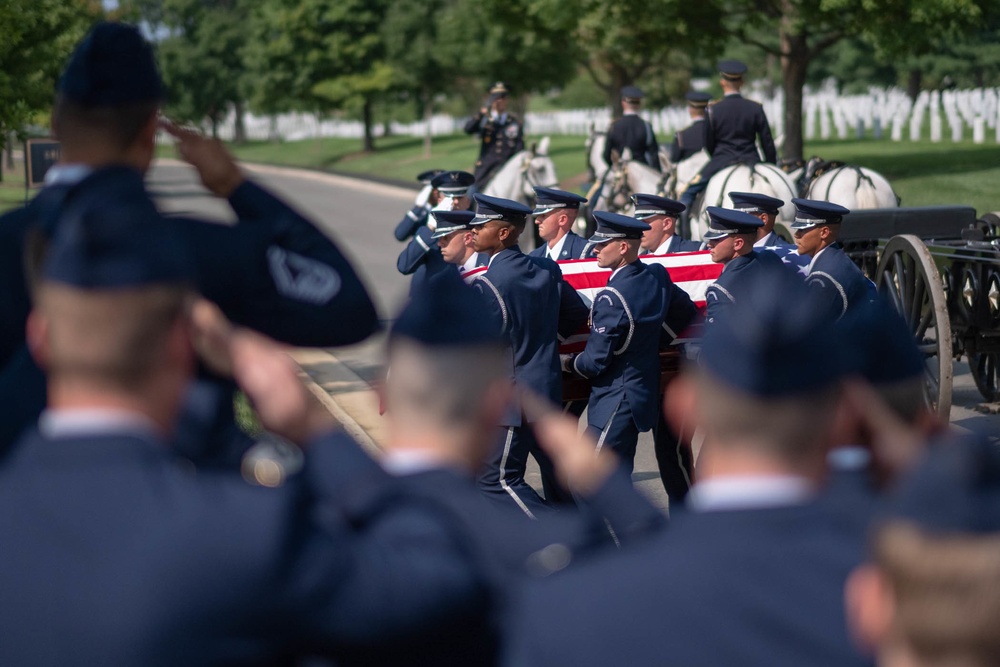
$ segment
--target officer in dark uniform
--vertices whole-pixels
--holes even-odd
[[[870,665],[870,660],[855,649],[845,621],[843,585],[861,558],[867,535],[860,522],[846,517],[836,504],[821,502],[825,453],[843,371],[834,325],[821,309],[813,308],[803,281],[776,267],[712,327],[706,330],[700,368],[675,389],[686,414],[694,412],[699,427],[707,430],[698,478],[682,511],[672,512],[669,530],[631,549],[602,555],[556,576],[530,583],[509,612],[507,666],[583,667],[612,664],[749,665],[834,667]]]
[[[516,243],[533,210],[517,202],[476,193],[477,216],[473,222],[475,249],[490,255],[487,271],[476,276],[472,285],[484,295],[488,308],[509,344],[515,385],[527,389],[560,405],[562,394],[558,339],[575,333],[586,321],[588,311],[576,291],[563,280],[558,264],[549,259],[524,255]],[[486,470],[478,479],[480,487],[492,497],[503,502],[512,502],[531,517],[543,507],[542,501],[523,478],[529,451],[539,462],[547,500],[561,500],[565,497],[555,479],[548,460],[538,449],[530,425],[531,418],[523,414],[517,400],[500,420],[502,444],[490,459]]]
[[[591,309],[591,328],[585,349],[577,355],[564,355],[562,362],[564,369],[592,381],[587,413],[588,428],[597,442],[598,449],[607,446],[620,457],[626,469],[631,473],[639,433],[654,427],[659,409],[659,339],[674,287],[665,269],[659,265],[644,265],[638,258],[640,238],[650,226],[633,218],[600,210],[594,214],[599,225],[590,241],[594,244],[598,266],[613,270],[606,287],[595,295]]]
[[[438,169],[432,169],[420,173],[416,178],[423,186],[417,197],[414,205],[395,228],[394,235],[397,240],[402,242],[412,237],[419,227],[426,224],[429,211],[439,202],[440,194],[434,188],[431,183],[434,178],[444,170]]]
[[[436,219],[436,226],[431,238],[435,241],[445,262],[457,267],[461,275],[476,268],[488,265],[489,256],[485,253],[475,252],[472,240],[472,221],[475,217],[475,213],[468,210],[455,210],[451,211],[435,210],[430,214]]]
[[[441,254],[437,241],[433,237],[434,231],[429,224],[417,228],[413,238],[397,258],[397,270],[404,275],[412,275],[411,284],[411,291],[431,275],[449,269]],[[439,192],[442,198],[435,208],[443,210],[468,210],[472,203],[467,194],[474,181],[474,175],[461,171],[443,171],[432,179],[431,184],[435,191]]]
[[[706,186],[712,176],[727,166],[738,163],[755,164],[761,161],[756,144],[756,138],[760,139],[764,162],[775,164],[777,155],[770,128],[763,108],[759,103],[744,99],[739,93],[743,83],[743,75],[748,70],[744,63],[734,60],[719,62],[720,80],[724,95],[722,99],[708,106],[707,119],[704,125],[705,135],[705,149],[712,158],[695,178],[681,197],[681,201],[690,208],[695,198]]]
[[[606,163],[612,164],[612,151],[620,156],[626,147],[630,149],[633,159],[646,164],[657,171],[660,171],[659,154],[658,145],[651,125],[638,115],[644,95],[640,89],[634,86],[627,86],[621,89],[623,116],[613,122],[608,132],[603,157]]]
[[[705,320],[706,326],[714,325],[720,315],[738,301],[741,293],[749,289],[765,266],[785,266],[775,254],[764,251],[758,252],[753,250],[753,242],[763,223],[757,218],[744,212],[718,207],[708,207],[706,211],[710,218],[709,228],[704,235],[709,247],[713,261],[724,265],[721,275],[706,291],[706,305]]]
[[[523,133],[523,125],[517,117],[507,112],[507,108],[509,91],[503,82],[497,82],[490,90],[486,105],[466,123],[464,129],[467,134],[478,134],[481,139],[480,153],[474,168],[475,185],[478,190],[482,190],[495,173],[515,154],[524,150]]]
[[[796,217],[791,225],[799,253],[811,258],[806,275],[806,282],[819,296],[827,306],[832,317],[839,319],[852,310],[871,302],[875,295],[875,286],[836,243],[842,217],[850,211],[834,203],[794,198],[792,202],[796,205]]]
[[[552,260],[583,259],[588,255],[588,242],[573,231],[573,227],[577,219],[580,205],[588,200],[574,193],[543,187],[534,187],[536,201],[533,213],[539,236],[546,243],[530,252],[530,256],[547,257]]]
[[[0,531],[5,537],[0,587],[5,604],[0,605],[0,663],[7,665],[107,664],[127,667],[156,665],[287,664],[308,653],[338,654],[383,646],[443,624],[457,623],[482,601],[482,580],[468,565],[467,549],[443,511],[399,506],[370,518],[362,530],[330,511],[353,480],[375,465],[345,436],[336,434],[332,418],[299,382],[295,367],[280,348],[246,329],[224,332],[205,325],[206,302],[194,303],[198,267],[176,223],[143,206],[145,194],[140,187],[135,207],[119,199],[115,206],[77,211],[60,220],[34,291],[36,300],[29,324],[30,347],[47,368],[49,402],[36,427],[27,432],[0,473]],[[251,485],[236,474],[196,471],[167,443],[188,384],[194,379],[195,342],[210,333],[220,341],[221,352],[259,411],[265,429],[308,447],[300,473],[288,476],[272,466],[259,479],[270,486]]]
[[[649,225],[650,229],[643,233],[641,244],[641,254],[660,255],[679,252],[688,252],[700,250],[701,246],[700,242],[683,239],[676,232],[676,225],[685,208],[680,202],[661,196],[640,193],[632,196],[635,217]]]
[[[688,127],[677,132],[670,146],[669,155],[670,161],[676,164],[700,152],[705,146],[705,136],[704,121],[707,107],[711,97],[710,93],[699,91],[689,91],[686,96],[691,123]]]
[[[732,200],[734,210],[739,210],[759,218],[764,225],[757,231],[757,238],[753,245],[755,251],[768,251],[772,252],[782,259],[783,263],[791,265],[798,269],[804,275],[810,258],[799,255],[796,244],[787,242],[774,232],[774,226],[780,210],[784,204],[782,200],[759,193],[730,192],[727,196]]]
[[[325,234],[279,199],[246,179],[220,143],[169,125],[164,128],[177,138],[180,155],[197,169],[205,186],[215,195],[227,200],[239,220],[233,227],[175,216],[172,221],[197,266],[197,284],[199,292],[216,303],[231,320],[292,345],[329,346],[355,343],[365,338],[379,326],[373,302],[347,259]],[[29,288],[25,283],[26,268],[35,269],[57,220],[68,207],[107,209],[117,205],[115,197],[144,192],[143,176],[154,155],[158,105],[164,93],[151,48],[134,26],[99,22],[79,44],[59,81],[52,125],[62,144],[62,161],[50,170],[45,187],[28,206],[0,217],[0,284],[0,366],[6,366],[24,344],[24,324],[27,317]],[[210,450],[187,453],[201,463],[231,463],[250,443],[234,424],[232,404],[233,384],[205,370],[194,386],[179,430],[196,429],[207,435],[187,440],[210,446]],[[44,395],[24,396],[24,409],[3,418],[29,424],[43,407]],[[154,206],[148,195],[140,208]],[[39,372],[24,363],[25,372]],[[25,245],[32,246],[26,263]],[[0,452],[12,443],[0,442]]]

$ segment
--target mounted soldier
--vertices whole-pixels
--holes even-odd
[[[677,132],[670,147],[669,154],[670,161],[676,164],[700,152],[705,146],[705,128],[704,123],[707,107],[711,99],[711,94],[700,91],[689,91],[686,96],[691,124],[684,129]]]
[[[621,89],[623,116],[610,125],[603,155],[605,162],[612,165],[612,152],[616,151],[620,157],[625,148],[629,148],[634,159],[644,163],[655,170],[660,171],[657,142],[651,125],[639,116],[643,92],[635,86],[627,86]]]
[[[464,131],[469,134],[478,134],[481,139],[480,153],[474,168],[475,188],[480,191],[499,169],[515,154],[524,150],[523,133],[523,125],[517,117],[507,112],[507,107],[509,91],[503,82],[498,82],[490,89],[486,104],[465,124]]]

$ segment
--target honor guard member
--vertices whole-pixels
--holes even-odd
[[[691,124],[686,128],[677,132],[670,146],[669,155],[670,161],[676,164],[700,152],[705,146],[705,136],[704,121],[707,107],[712,95],[706,92],[696,91],[689,91],[686,96]]]
[[[763,226],[757,231],[757,239],[753,245],[756,252],[764,250],[772,252],[782,259],[783,263],[794,266],[804,275],[810,259],[798,254],[797,246],[793,243],[788,243],[774,232],[775,223],[780,210],[784,204],[782,200],[760,193],[730,192],[728,196],[733,204],[733,208],[757,217],[763,222]]]
[[[795,198],[791,200],[796,205],[796,217],[791,225],[799,254],[811,258],[806,273],[806,283],[819,294],[827,306],[832,317],[839,319],[852,310],[872,301],[875,291],[873,284],[836,243],[842,219],[850,210],[834,203]]]
[[[423,185],[416,198],[413,208],[407,213],[394,230],[394,237],[401,242],[405,241],[413,236],[418,228],[426,224],[429,211],[438,203],[440,196],[431,183],[434,177],[441,173],[442,169],[434,169],[421,172],[416,179]]]
[[[612,271],[606,287],[597,292],[590,310],[591,330],[585,348],[580,354],[562,356],[562,367],[567,371],[591,380],[591,388],[587,412],[588,428],[597,442],[598,450],[606,446],[620,457],[626,469],[632,472],[638,433],[652,429],[655,424],[659,408],[659,344],[661,329],[668,311],[673,285],[665,269],[658,265],[644,265],[638,258],[640,239],[649,226],[633,218],[599,210],[595,215],[599,226],[589,241],[594,244],[598,266]]]
[[[770,128],[762,106],[756,102],[744,99],[740,93],[743,82],[743,76],[747,69],[745,64],[736,60],[727,60],[719,62],[720,82],[724,95],[722,99],[708,106],[705,129],[705,148],[711,158],[680,198],[690,209],[697,194],[704,190],[713,175],[727,166],[738,163],[753,165],[762,161],[755,142],[759,136],[763,155],[763,162],[776,163],[777,155]]]
[[[524,150],[523,133],[523,125],[517,117],[507,111],[509,91],[503,82],[497,82],[490,90],[486,105],[466,123],[464,129],[467,134],[478,134],[481,140],[480,153],[474,168],[475,184],[477,189],[481,190],[498,170],[515,154]]]
[[[492,425],[498,421],[512,392],[509,351],[500,330],[482,313],[481,296],[453,273],[437,275],[417,290],[397,318],[389,338],[388,361],[392,371],[385,385],[388,435],[378,460],[391,479],[375,473],[354,478],[353,485],[371,498],[360,507],[359,520],[364,527],[366,506],[390,505],[443,507],[454,531],[465,543],[469,570],[484,584],[480,599],[448,623],[437,624],[409,642],[388,644],[381,655],[365,654],[359,665],[496,665],[499,651],[499,612],[506,597],[527,576],[545,576],[598,549],[615,548],[605,524],[605,517],[621,542],[659,530],[666,518],[634,490],[630,478],[610,454],[596,458],[585,443],[576,442],[576,424],[569,425],[571,448],[553,447],[553,459],[562,477],[571,480],[581,499],[576,510],[544,513],[535,522],[511,504],[502,505],[489,501],[476,486],[476,475],[496,444]],[[546,424],[564,419],[555,406],[543,405],[540,420]]]
[[[704,235],[713,261],[724,265],[721,275],[706,291],[706,307],[705,318],[706,326],[714,325],[719,315],[739,300],[740,293],[748,288],[765,266],[784,266],[777,256],[769,252],[757,252],[753,250],[753,243],[759,230],[763,223],[752,215],[731,209],[711,206],[705,209],[709,216],[709,228]]]
[[[359,530],[329,510],[352,480],[371,466],[298,380],[297,371],[280,347],[247,330],[228,331],[206,323],[217,310],[194,297],[197,265],[175,222],[118,205],[66,217],[59,222],[33,295],[37,298],[27,326],[31,349],[48,374],[48,406],[35,427],[27,432],[0,473],[0,530],[5,537],[0,594],[7,604],[0,605],[0,663],[7,665],[105,664],[118,666],[284,664],[317,652],[339,660],[340,652],[385,644],[450,621],[454,610],[474,608],[481,599],[479,582],[469,571],[465,546],[442,515],[429,508],[396,507]],[[168,442],[195,368],[197,342],[208,338],[230,367],[269,431],[308,448],[298,475],[268,465],[256,486],[229,472],[195,473],[189,461],[173,452]]]
[[[356,272],[335,244],[313,224],[266,190],[247,180],[221,143],[167,124],[163,126],[176,140],[181,157],[194,166],[207,190],[228,202],[237,218],[237,225],[222,225],[178,216],[171,218],[176,234],[183,240],[197,267],[197,286],[201,294],[215,302],[232,321],[294,346],[330,346],[357,343],[378,328],[376,309]],[[70,205],[112,208],[119,193],[145,192],[143,178],[153,159],[158,122],[157,111],[164,92],[151,48],[134,25],[99,22],[74,50],[58,83],[53,115],[53,131],[61,143],[61,161],[48,172],[46,185],[28,206],[5,215],[0,221],[0,346],[0,368],[23,346],[29,289],[25,282],[25,240],[31,236],[32,264],[41,256],[56,219]],[[191,453],[200,463],[227,457],[230,443],[247,444],[235,424],[232,410],[233,384],[206,371],[193,388],[183,422],[208,432],[203,442],[226,451]],[[39,394],[32,409],[13,414],[29,423],[43,406],[44,394]]]
[[[462,275],[478,267],[486,266],[489,259],[489,254],[475,252],[471,222],[476,217],[474,212],[467,210],[460,210],[450,211],[439,210],[431,212],[436,221],[436,228],[432,235],[439,248],[444,261],[448,264],[455,265]]]
[[[658,145],[651,125],[639,116],[643,92],[635,86],[625,86],[621,91],[622,117],[613,122],[607,134],[603,158],[606,163],[612,165],[612,151],[621,156],[625,148],[629,148],[634,159],[643,163],[660,172],[659,153]]]
[[[523,255],[516,241],[524,229],[531,209],[519,203],[476,193],[477,217],[473,220],[475,250],[490,254],[487,271],[476,276],[472,285],[484,295],[489,309],[509,344],[516,387],[530,390],[556,404],[561,404],[562,392],[558,340],[576,332],[586,321],[588,311],[576,291],[563,280],[558,264],[546,258]],[[479,476],[480,487],[489,495],[504,502],[512,501],[525,513],[532,516],[544,505],[523,477],[529,451],[538,460],[547,499],[562,501],[565,497],[556,481],[547,458],[539,451],[527,416],[523,412],[517,400],[500,420],[502,444],[490,459],[485,472]]]
[[[434,228],[429,224],[418,228],[412,239],[397,258],[397,270],[404,275],[411,275],[411,291],[434,274],[448,269],[448,264],[443,258],[437,242],[433,237]],[[435,176],[431,182],[433,188],[441,194],[441,200],[435,205],[434,210],[467,210],[472,205],[467,193],[474,182],[474,175],[461,171],[444,171]]]
[[[659,255],[680,252],[700,251],[701,243],[681,238],[676,232],[677,223],[686,206],[679,202],[665,197],[647,194],[634,194],[632,198],[634,205],[634,216],[647,224],[651,228],[642,234],[641,247],[641,254]]]
[[[873,654],[879,667],[932,667],[939,664],[984,667],[996,664],[1000,643],[994,620],[1000,607],[1000,459],[996,446],[972,439],[935,443],[884,502],[872,531],[867,562],[852,574],[845,589],[849,618],[856,639]]]
[[[668,530],[630,549],[603,554],[555,576],[529,583],[509,611],[507,666],[584,667],[615,664],[668,664],[708,666],[838,667],[870,664],[852,645],[845,621],[843,585],[861,559],[866,533],[834,506],[821,501],[826,449],[844,370],[832,321],[810,303],[806,286],[787,271],[771,267],[749,293],[705,333],[700,366],[671,384],[672,422],[683,415],[706,433],[696,480],[683,511],[672,511]]]
[[[588,255],[588,242],[573,231],[580,205],[586,203],[587,199],[574,193],[550,188],[534,187],[536,202],[534,212],[534,221],[538,228],[538,235],[546,244],[531,251],[530,256],[545,257],[553,260],[582,259]]]

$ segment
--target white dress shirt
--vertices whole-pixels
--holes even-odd
[[[691,510],[700,512],[766,508],[787,506],[801,504],[809,500],[815,493],[814,485],[807,478],[791,475],[731,475],[707,479],[696,483],[690,490],[686,503]]]

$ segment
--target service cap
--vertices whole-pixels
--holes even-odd
[[[777,215],[780,209],[785,203],[783,200],[760,193],[738,192],[730,192],[728,195],[733,204],[733,209],[752,214],[762,212]]]
[[[533,214],[537,216],[543,214],[562,208],[573,209],[578,209],[580,205],[587,202],[586,198],[571,192],[551,188],[539,187],[533,187],[536,194],[536,202]]]
[[[684,204],[678,201],[665,197],[649,194],[639,193],[632,195],[632,199],[635,206],[634,217],[640,220],[651,217],[661,215],[669,215],[675,217],[681,214],[687,208]]]
[[[493,220],[502,220],[520,226],[525,225],[528,215],[532,214],[532,209],[516,201],[475,193],[474,198],[477,205],[476,216],[470,224],[475,225],[481,225]]]
[[[460,197],[466,194],[475,181],[474,175],[463,171],[442,171],[431,180],[431,185],[445,196],[452,197]]]
[[[702,235],[705,240],[719,239],[732,234],[745,234],[754,233],[763,226],[763,221],[749,214],[738,210],[710,206],[705,209],[709,216],[709,229]]]
[[[746,64],[738,60],[723,60],[718,63],[718,70],[724,79],[731,80],[741,80],[744,74],[748,69]]]
[[[847,208],[831,202],[795,198],[791,201],[796,207],[795,219],[790,226],[793,229],[807,229],[817,225],[840,223],[843,216],[851,212]]]
[[[594,216],[597,221],[597,227],[594,233],[589,239],[590,243],[599,244],[608,241],[624,239],[640,239],[643,232],[649,230],[650,226],[646,223],[631,217],[607,211],[595,211]]]
[[[66,65],[57,85],[57,91],[62,98],[89,107],[110,107],[143,102],[160,102],[164,97],[164,89],[151,47],[135,26],[122,23],[101,22],[96,24],[77,46]]]
[[[475,213],[468,210],[432,210],[431,213],[437,222],[435,230],[430,237],[433,239],[441,238],[457,231],[470,229],[472,221],[475,217]]]
[[[689,91],[685,96],[689,106],[695,108],[700,108],[702,109],[707,107],[712,98],[711,94],[701,91]]]

